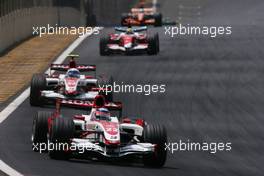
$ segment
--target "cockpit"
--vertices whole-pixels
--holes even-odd
[[[75,69],[69,69],[66,74],[66,78],[80,78],[80,74],[79,70]]]
[[[94,119],[97,120],[111,121],[111,116],[109,110],[105,108],[100,108],[96,110],[94,114]]]

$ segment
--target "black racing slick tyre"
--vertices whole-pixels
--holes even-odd
[[[43,89],[44,91],[47,86],[46,85],[46,77],[44,75],[40,74],[34,74],[31,80],[30,93],[30,105],[33,106],[39,106],[43,105],[43,98],[41,96],[41,92]]]
[[[121,19],[121,26],[127,26],[126,21],[127,18],[129,18],[128,14],[122,14]]]
[[[53,120],[50,132],[50,136],[49,136],[51,144],[53,144],[58,147],[54,147],[53,150],[49,150],[49,154],[50,158],[58,160],[64,160],[69,159],[70,155],[69,149],[70,145],[70,138],[71,140],[74,136],[74,123],[72,119],[68,118],[64,118],[60,117],[62,118],[56,118]]]
[[[32,140],[32,149],[35,151],[39,151],[40,147],[40,145],[44,145],[47,144],[47,140],[48,126],[48,118],[52,116],[52,112],[42,111],[38,111],[33,120],[32,131],[31,142]],[[47,148],[47,145],[46,146]]]
[[[100,49],[100,55],[103,56],[109,55],[109,52],[107,46],[109,41],[109,37],[104,37],[100,38],[100,47],[99,45]]]
[[[150,37],[146,40],[148,41],[148,46],[149,44],[147,52],[149,55],[156,55],[158,53],[157,40],[155,37]]]
[[[109,102],[113,102],[113,91],[109,92],[107,93],[109,94],[105,95],[105,97],[106,101]],[[114,80],[112,76],[111,76],[107,82],[107,85],[112,86],[112,90],[113,88]]]
[[[154,17],[155,21],[154,26],[158,27],[162,26],[162,14],[155,14]]]
[[[159,37],[158,33],[157,32],[154,36],[154,37],[156,41],[157,52],[161,51],[160,50]]]
[[[145,166],[150,167],[161,167],[165,164],[167,156],[167,152],[165,149],[165,145],[167,141],[167,134],[165,128],[161,125],[158,124],[154,125],[147,125],[144,127],[143,136],[143,141],[149,143],[156,144],[155,151],[154,153],[147,155],[143,156],[143,162]]]

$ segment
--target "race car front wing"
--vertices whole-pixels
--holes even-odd
[[[109,147],[105,146],[103,147],[98,144],[90,142],[88,139],[84,139],[74,138],[71,143],[72,146],[75,146],[76,150],[72,152],[76,152],[78,154],[86,153],[87,152],[91,152],[96,153],[102,156],[110,158],[117,158],[126,156],[131,155],[142,155],[149,154],[155,152],[155,144],[148,143],[144,143],[128,144],[124,146],[116,147]]]

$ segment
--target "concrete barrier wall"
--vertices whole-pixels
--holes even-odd
[[[63,8],[59,8],[59,13],[58,17],[59,21],[57,21],[57,24],[61,26],[84,26],[85,24],[86,23],[81,20],[84,18],[85,18],[85,14],[82,15],[80,11],[76,9],[68,7],[61,7]]]
[[[33,31],[33,27],[40,26],[46,26],[49,24],[55,26],[60,20],[61,25],[70,26],[79,26],[81,21],[80,20],[81,15],[79,11],[73,8],[67,7],[58,8],[54,7],[32,7],[34,8],[23,9],[14,11],[0,18],[0,52],[2,52],[9,47],[31,36]]]
[[[87,23],[88,17],[95,14],[98,25],[120,25],[120,19],[121,13],[126,12],[137,0],[80,0],[80,8],[65,6],[59,6],[35,7],[19,9],[13,11],[0,17],[0,53],[17,43],[31,36],[33,31],[33,27],[40,26],[47,26],[47,24],[53,25],[55,26],[57,24],[61,26],[85,26]]]

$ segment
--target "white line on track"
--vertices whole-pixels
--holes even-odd
[[[4,109],[0,112],[0,124],[6,119],[7,119],[9,115],[13,112],[26,100],[29,95],[30,91],[30,89],[29,87],[23,92]],[[92,33],[88,33],[82,37],[80,37],[73,42],[54,62],[55,63],[59,64],[63,62],[67,56],[69,54],[83,42],[88,36],[92,35],[93,31]],[[22,176],[22,174],[12,168],[5,163],[1,160],[0,161],[0,170],[7,174],[8,175],[13,176]],[[45,71],[48,72],[48,71],[49,70]],[[101,27],[100,29],[102,29]]]
[[[22,176],[22,174],[18,172],[9,166],[1,160],[0,161],[0,165],[1,171],[11,176]]]

